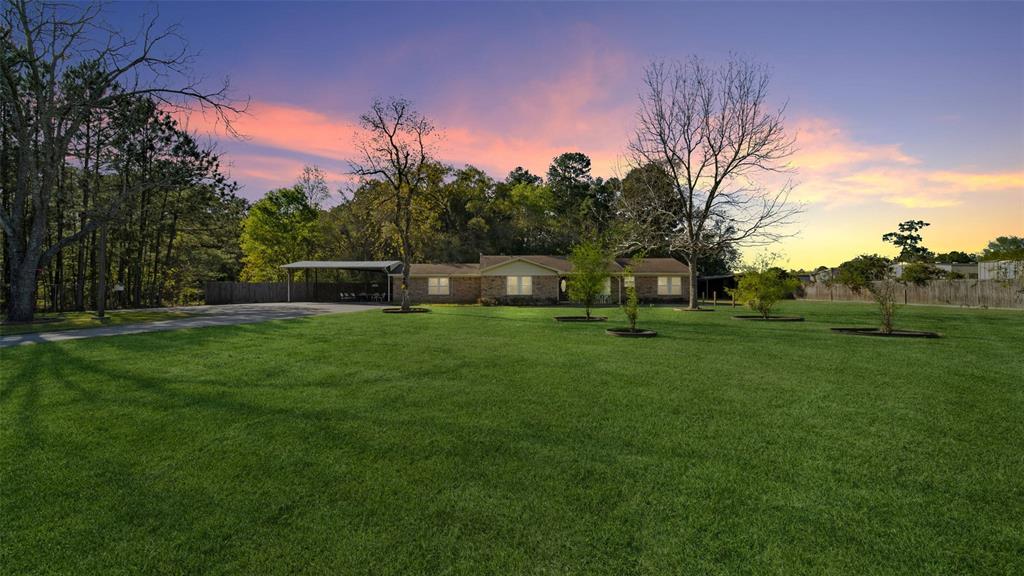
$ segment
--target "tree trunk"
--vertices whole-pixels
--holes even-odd
[[[35,266],[28,264],[28,260],[22,260],[21,266],[16,266],[16,262],[12,259],[9,260],[11,281],[10,288],[10,298],[8,304],[8,320],[15,322],[28,322],[33,319],[34,311],[36,284],[36,271]]]
[[[98,259],[97,304],[97,316],[101,319],[105,317],[106,286],[107,266],[106,258],[107,234],[107,227],[105,225],[101,227],[99,234]]]
[[[410,265],[407,257],[403,263],[402,284],[401,288],[402,294],[401,305],[401,309],[406,311],[410,309],[409,293]]]
[[[695,310],[699,308],[698,291],[698,274],[697,272],[698,260],[696,256],[690,256],[686,259],[689,269],[688,285],[689,283],[688,309]]]

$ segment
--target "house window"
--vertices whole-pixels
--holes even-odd
[[[658,287],[657,291],[658,295],[682,295],[682,290],[681,277],[677,276],[658,276]]]
[[[428,277],[428,295],[450,295],[449,278],[445,277]]]
[[[635,277],[631,275],[624,277],[624,287],[627,288],[634,288],[635,286]]]
[[[507,295],[511,296],[532,295],[532,277],[528,276],[507,276]]]

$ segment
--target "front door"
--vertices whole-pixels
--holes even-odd
[[[567,279],[564,277],[559,277],[559,289],[558,302],[567,302],[569,301],[567,289]]]

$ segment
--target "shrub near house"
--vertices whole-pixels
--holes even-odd
[[[735,300],[758,312],[762,318],[766,320],[770,318],[772,309],[779,301],[792,296],[800,286],[799,279],[790,275],[780,268],[772,266],[770,261],[766,259],[748,267],[743,271],[737,287],[728,291]]]

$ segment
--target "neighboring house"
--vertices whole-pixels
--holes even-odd
[[[566,256],[543,255],[505,256],[493,255],[481,255],[478,263],[411,264],[409,292],[413,301],[427,303],[466,303],[485,302],[505,304],[554,304],[568,301],[567,278],[572,272],[573,266]],[[625,267],[631,264],[631,259],[621,258],[610,263],[608,269],[611,276],[606,284],[603,297],[606,302],[617,303],[625,299],[625,288],[634,281],[641,300],[649,302],[679,302],[687,299],[689,270],[686,265],[672,258],[650,258],[642,260],[634,269],[632,277],[625,277]],[[392,272],[392,300],[400,300],[402,276],[400,272]]]
[[[967,279],[975,279],[979,278],[979,267],[978,263],[933,263],[934,267],[947,273],[954,274],[954,273]],[[892,265],[893,274],[898,278],[901,277],[908,263],[897,262]]]
[[[936,263],[935,267],[950,274],[955,274],[961,276],[966,279],[977,279],[979,274],[979,268],[978,263]]]
[[[979,280],[993,280],[1004,281],[1013,280],[1024,275],[1024,262],[1011,260],[1002,260],[1000,261],[983,261],[978,263],[977,276]]]

